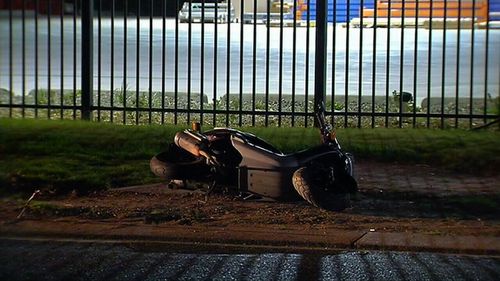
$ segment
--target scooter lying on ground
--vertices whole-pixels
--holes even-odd
[[[298,194],[314,206],[329,210],[340,211],[350,206],[350,194],[357,192],[357,184],[353,176],[353,161],[351,155],[342,151],[331,127],[325,122],[324,109],[321,104],[316,116],[322,138],[322,144],[291,154],[284,154],[270,144],[252,134],[228,128],[218,128],[201,133],[199,124],[193,125],[193,129],[187,129],[175,135],[174,142],[167,151],[160,153],[152,158],[150,162],[151,169],[154,174],[166,180],[198,181],[208,183],[207,195],[215,189],[222,186],[229,187],[243,198],[249,198],[254,196],[271,198],[277,200],[291,200],[298,199]]]

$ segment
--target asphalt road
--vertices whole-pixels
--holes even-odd
[[[0,239],[0,280],[484,280],[496,280],[500,274],[500,260],[497,258],[424,253],[361,251],[349,251],[326,255],[318,254],[265,253],[255,254],[236,254],[196,253],[196,244],[189,253],[177,253],[164,249],[139,249],[118,244],[93,242],[88,243],[12,240]]]

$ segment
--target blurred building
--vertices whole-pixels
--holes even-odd
[[[405,17],[440,18],[446,17],[451,18],[469,18],[476,17],[477,21],[484,21],[488,19],[495,21],[500,20],[500,0],[328,0],[328,22],[346,22],[358,17],[371,18],[375,17],[382,18],[386,17],[401,18],[403,14]],[[39,14],[45,14],[50,13],[56,15],[61,13],[72,14],[75,9],[79,13],[81,2],[89,0],[0,0],[0,10],[3,14],[11,8],[16,14],[25,7],[27,12],[34,11],[37,4]],[[266,13],[269,4],[271,13],[279,13],[283,2],[283,11],[287,18],[296,18],[302,20],[309,20],[314,21],[316,17],[316,0],[268,0],[256,0],[257,13]],[[163,16],[162,8],[164,4],[166,17],[174,17],[188,0],[152,0],[147,1],[127,0],[114,0],[116,16],[123,15],[124,7],[126,2],[129,15],[136,15],[139,9],[137,5],[140,1],[140,15],[149,15],[153,9],[153,16]],[[237,18],[241,16],[241,5],[243,1],[244,13],[254,13],[254,1],[248,0],[191,0],[191,2],[203,2],[207,3],[220,2],[231,2]],[[94,5],[97,9],[100,5],[102,14],[105,16],[111,13],[113,0],[94,0]]]

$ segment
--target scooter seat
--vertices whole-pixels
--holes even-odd
[[[243,159],[239,166],[245,166],[250,168],[269,169],[278,169],[288,167],[296,167],[298,164],[294,156],[292,155],[286,155],[282,153],[277,153],[261,147],[256,145],[249,142],[243,137],[232,135],[231,140],[232,144],[235,148],[241,155]]]

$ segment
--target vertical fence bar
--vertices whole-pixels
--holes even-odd
[[[336,46],[337,24],[337,0],[333,0],[333,17],[332,40],[332,68],[331,77],[332,81],[331,86],[332,84],[331,93],[332,97],[331,98],[331,110],[332,114],[331,117],[331,121],[332,125],[336,126],[335,115],[335,106],[336,100],[335,96],[336,92],[336,55],[337,51]]]
[[[244,61],[243,63],[244,55],[244,4],[244,0],[240,0],[240,17],[239,21],[240,25],[240,54],[239,63],[240,61],[239,76],[240,81],[239,88],[239,117],[238,124],[241,128],[242,124],[243,106],[243,83],[244,77],[243,79]]]
[[[392,2],[388,0],[387,15],[387,37],[386,46],[387,50],[386,57],[386,74],[385,97],[385,127],[389,127],[389,93],[390,89],[389,89],[390,67],[390,38],[391,24],[391,20]]]
[[[430,107],[431,105],[430,101],[431,95],[431,75],[432,69],[431,65],[432,55],[432,38],[433,20],[432,22],[433,16],[433,3],[431,0],[430,5],[429,24],[428,45],[428,50],[427,71],[427,106],[426,127],[429,128],[430,126],[430,115],[431,111]]]
[[[371,118],[371,127],[375,129],[375,105],[376,83],[376,67],[377,61],[376,57],[377,53],[377,27],[378,23],[377,22],[377,10],[378,6],[377,5],[378,1],[374,1],[374,14],[373,35],[373,43],[372,48],[373,46],[372,59],[372,80],[371,87],[372,85],[371,108],[372,115]]]
[[[485,41],[485,65],[484,96],[484,109],[483,113],[484,117],[483,121],[486,125],[487,122],[488,108],[488,101],[489,97],[488,88],[488,72],[489,60],[488,62],[489,54],[489,47],[490,25],[490,2],[489,0],[487,1],[488,7],[486,22]]]
[[[98,9],[97,13],[98,21],[98,32],[97,41],[98,39],[97,48],[97,76],[98,74],[97,81],[97,100],[97,120],[101,122],[101,115],[102,97],[101,93],[102,89],[101,82],[102,84],[102,0],[98,0]]]
[[[230,60],[231,62],[231,19],[232,21],[230,8],[231,6],[231,1],[229,0],[227,2],[226,10],[227,14],[226,18],[227,24],[226,23],[227,29],[227,38],[226,36],[227,43],[226,41],[227,49],[226,70],[226,126],[229,126],[229,112],[230,106],[229,108],[230,102],[230,79],[231,65]]]
[[[22,118],[25,118],[25,114],[26,96],[25,92],[26,90],[26,23],[25,25],[26,17],[26,0],[23,0],[22,3],[22,98]]]
[[[283,87],[282,82],[283,84],[283,26],[283,14],[284,10],[283,9],[283,4],[284,6],[283,0],[280,0],[280,25],[279,46],[279,76],[278,80],[279,82],[278,103],[278,112],[281,113],[282,111],[282,103]],[[278,126],[281,126],[282,119],[282,115],[280,113],[278,116]]]
[[[254,0],[253,5],[253,41],[252,60],[253,58],[252,67],[252,120],[252,126],[255,126],[256,120],[256,114],[255,116],[256,108],[256,56],[257,34],[257,0]]]
[[[456,65],[455,83],[456,85],[455,91],[456,89],[455,98],[455,128],[458,128],[459,118],[458,119],[459,109],[459,88],[460,74],[460,60],[461,32],[461,28],[462,6],[462,0],[458,0],[458,25],[457,34]]]
[[[471,67],[470,72],[470,95],[469,106],[470,104],[469,113],[469,128],[472,128],[473,124],[473,120],[472,116],[474,112],[473,111],[473,106],[474,86],[473,88],[474,82],[474,73],[473,69],[474,65],[475,41],[475,28],[476,6],[476,0],[472,0],[472,19],[471,40],[471,46],[470,67]]]
[[[73,0],[73,93],[72,100],[73,120],[77,119],[76,118],[77,104],[76,105],[77,99],[77,71],[76,73],[77,67],[77,18],[78,0]],[[34,44],[37,46],[37,43]],[[37,74],[36,77],[38,77]]]
[[[305,63],[305,75],[304,79],[305,79],[304,101],[304,126],[308,128],[308,103],[309,93],[308,95],[309,87],[309,67],[310,45],[309,47],[310,39],[310,16],[311,6],[309,0],[307,3],[306,30],[306,42]]]
[[[217,79],[218,49],[218,19],[219,21],[218,14],[218,3],[216,0],[215,5],[215,11],[214,16],[215,14],[214,23],[214,63],[213,67],[214,71],[213,76],[214,76],[213,89],[213,125],[215,128],[217,121]]]
[[[6,46],[5,48],[8,48],[9,43],[7,41],[9,40],[5,40],[1,42],[0,43],[1,43],[5,42]],[[0,64],[4,64],[4,61],[3,63],[2,58],[4,57],[0,56]],[[2,51],[4,47],[3,44],[1,45],[0,46],[2,49]],[[1,78],[3,73],[1,71],[0,74],[0,78]],[[5,75],[8,79],[8,75],[10,74],[6,73]],[[5,60],[7,63],[8,66],[8,59]]]
[[[399,100],[398,104],[399,108],[399,117],[398,124],[399,128],[402,128],[403,115],[403,111],[405,111],[403,108],[403,101],[404,97],[403,92],[403,82],[404,74],[403,76],[404,70],[404,40],[405,18],[405,0],[402,1],[401,15],[400,38],[400,54],[399,83]]]
[[[38,22],[39,12],[39,0],[35,0],[35,16],[34,14],[35,20],[35,36],[34,40],[35,46],[34,50],[35,50],[34,58],[35,62],[35,75],[34,79],[35,89],[35,102],[34,100],[35,108],[35,113],[34,111],[35,118],[38,118],[38,103],[39,87],[38,83],[39,65],[38,46],[39,36],[38,32],[39,26]],[[76,49],[76,44],[75,43],[75,47]],[[75,75],[76,77],[76,73],[75,71]]]
[[[297,39],[297,0],[294,0],[293,4],[294,10],[293,19],[292,50],[292,87],[291,92],[292,90],[291,115],[291,126],[294,127],[295,125],[295,108],[296,96],[295,98],[296,92],[296,59],[297,45],[296,47]]]
[[[61,15],[60,16],[60,119],[64,118],[64,85],[64,11],[65,13],[64,6],[64,0],[60,0],[61,5],[60,10]]]
[[[204,92],[205,83],[204,85],[205,73],[204,69],[205,67],[205,13],[205,0],[202,0],[201,24],[201,44],[200,53],[201,51],[200,58],[200,124],[203,125],[204,117],[203,111],[204,111]]]
[[[124,42],[123,49],[124,47],[123,56],[123,83],[122,87],[123,103],[123,124],[127,124],[127,69],[127,60],[128,62],[127,53],[127,43],[128,15],[128,1],[130,0],[125,0],[124,5]]]
[[[111,0],[111,26],[110,59],[110,108],[111,106],[110,115],[110,122],[113,123],[114,121],[114,109],[115,105],[114,104],[114,44],[115,30],[114,26],[115,16],[115,0]]]
[[[51,119],[51,1],[47,1],[47,31],[48,35],[47,40],[47,91],[47,119]]]
[[[349,49],[350,37],[350,26],[349,22],[350,14],[350,0],[347,0],[346,3],[346,34],[345,67],[345,88],[344,107],[345,111],[344,116],[344,127],[348,127],[348,116],[349,110],[348,106],[349,86],[349,69],[350,53]]]
[[[139,116],[140,114],[139,110],[140,98],[140,56],[141,52],[140,51],[140,29],[141,11],[141,7],[140,0],[136,0],[136,9],[137,7],[136,16],[136,84],[135,107],[135,122],[137,126],[139,123]]]
[[[5,41],[0,42],[0,46],[2,49],[2,51],[4,47],[1,43],[5,42],[6,46],[5,48],[8,48],[9,44],[8,40],[3,40]],[[2,60],[2,56],[0,56],[0,64],[4,64],[4,62]],[[8,65],[8,58],[5,60],[7,65]],[[10,74],[6,73],[5,75],[7,78],[8,80],[8,75]],[[2,77],[2,73],[0,70],[0,78]],[[1,106],[1,102],[0,104]],[[10,108],[10,105],[9,106]]]
[[[187,80],[188,78],[187,85],[187,121],[188,125],[190,122],[190,118],[191,98],[191,80],[192,76],[191,74],[192,68],[191,70],[192,64],[192,11],[192,0],[189,0],[188,3],[189,4],[188,15],[189,20],[188,27],[188,46],[187,50],[188,54],[187,56],[188,62],[187,68],[188,66]]]
[[[327,23],[328,5],[327,1],[316,1],[316,27],[315,58],[315,80],[314,103],[314,113],[321,113],[318,106],[323,104],[326,98],[326,83],[327,49]],[[314,126],[317,127],[321,126],[315,117]]]
[[[6,58],[5,61],[7,65],[7,69],[9,67],[8,64],[9,64],[8,62],[8,58]],[[6,47],[4,48],[8,48],[8,44],[10,44],[6,41],[8,40],[5,40]],[[6,73],[5,74],[6,78],[9,79],[8,76],[10,74]],[[1,60],[2,58],[0,55],[0,63],[5,63]],[[0,71],[0,78],[2,77],[2,73]],[[7,104],[7,107],[9,107],[11,106]],[[2,48],[5,46],[1,46]],[[0,105],[1,107],[1,102]],[[3,41],[2,42],[3,44]]]
[[[151,124],[152,122],[152,91],[153,69],[153,18],[154,4],[154,0],[150,0],[150,8],[149,29],[149,82],[148,103],[148,123]]]
[[[13,13],[12,1],[10,1],[9,4],[9,90],[10,88],[9,97],[9,117],[12,118],[13,110],[13,94],[14,96],[13,89],[13,27],[12,20],[13,22],[13,17],[12,13]]]
[[[443,33],[442,54],[442,59],[441,80],[441,92],[440,123],[440,128],[443,129],[445,124],[444,125],[445,105],[445,83],[446,77],[445,79],[446,63],[446,45],[447,21],[447,17],[448,1],[444,0],[444,8],[443,29]]]
[[[166,10],[166,1],[162,1],[162,60],[161,58],[162,64],[162,74],[161,99],[162,97],[161,104],[162,111],[161,116],[161,124],[165,124],[165,86],[166,64]],[[202,43],[202,51],[204,47]],[[202,36],[202,42],[203,40],[203,34]],[[202,58],[202,64],[203,62],[203,56]],[[202,79],[203,82],[203,76],[201,79]]]
[[[267,0],[266,19],[267,17],[266,30],[266,62],[265,69],[266,67],[265,74],[266,72],[265,85],[265,125],[267,128],[269,121],[269,94],[270,72],[269,74],[270,68],[270,31],[271,27],[270,18],[271,0]]]
[[[359,37],[359,49],[358,76],[358,123],[356,127],[361,128],[362,123],[361,120],[362,102],[363,86],[362,82],[363,54],[363,28],[364,30],[363,21],[363,16],[361,8],[364,6],[364,1],[362,0],[360,2],[360,16]]]
[[[416,0],[415,7],[415,23],[414,44],[414,51],[413,72],[413,90],[414,96],[412,112],[413,110],[413,116],[412,125],[414,129],[416,126],[416,114],[417,92],[417,81],[418,49],[418,30],[419,8],[419,1],[421,0]]]
[[[93,1],[82,1],[82,48],[81,52],[82,56],[82,78],[82,120],[92,120],[93,94]]]
[[[175,21],[175,71],[174,92],[174,124],[178,124],[178,105],[179,85],[178,81],[179,75],[179,16],[177,12],[178,10],[179,12],[179,0],[175,0],[175,8],[176,12]]]

